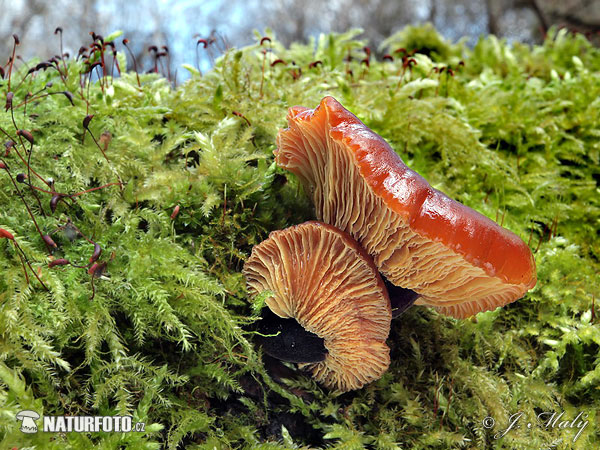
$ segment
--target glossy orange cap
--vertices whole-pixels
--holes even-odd
[[[417,303],[433,306],[441,312],[456,317],[464,317],[509,303],[519,298],[536,284],[535,262],[531,250],[518,236],[476,211],[452,199],[430,186],[424,178],[409,168],[387,143],[332,97],[325,97],[315,110],[297,106],[289,109],[288,118],[289,128],[280,131],[277,138],[278,148],[275,152],[277,164],[298,175],[313,200],[318,218],[349,233],[358,240],[373,258],[380,271],[394,284],[413,290],[421,295]]]

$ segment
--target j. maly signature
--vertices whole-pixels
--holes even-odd
[[[588,414],[579,412],[575,418],[571,420],[563,419],[564,411],[559,413],[555,412],[542,412],[536,416],[536,421],[532,422],[526,422],[525,425],[528,429],[538,426],[547,430],[556,429],[579,429],[571,441],[577,441],[589,423]],[[524,412],[517,412],[509,417],[509,422],[507,427],[494,435],[494,439],[499,439],[512,430],[520,428],[525,419],[523,419]]]

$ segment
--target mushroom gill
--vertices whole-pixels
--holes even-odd
[[[313,200],[317,218],[351,234],[373,258],[380,271],[392,284],[415,291],[421,296],[416,303],[432,306],[442,313],[459,318],[467,317],[481,311],[495,309],[519,298],[536,284],[535,263],[530,249],[519,237],[481,214],[449,198],[443,193],[432,188],[420,175],[408,168],[389,145],[332,97],[325,97],[317,108],[291,107],[287,116],[289,128],[280,130],[277,137],[276,163],[296,174]]]
[[[253,248],[252,253],[244,266],[243,272],[246,278],[249,294],[254,296],[266,290],[273,292],[273,296],[266,300],[267,307],[278,316],[285,319],[293,318],[306,330],[322,338],[327,352],[324,361],[300,365],[311,371],[314,378],[325,386],[343,391],[357,389],[381,377],[389,365],[389,349],[385,342],[390,331],[391,312],[389,299],[383,282],[372,260],[351,236],[329,225],[312,221],[271,233],[268,239]]]

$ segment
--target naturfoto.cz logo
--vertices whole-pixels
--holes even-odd
[[[29,410],[19,412],[16,416],[16,420],[21,421],[20,431],[30,434],[39,432],[37,421],[42,418],[42,432],[56,433],[81,432],[85,433],[96,432],[145,432],[145,422],[138,422],[134,423],[132,416],[40,416],[37,412]]]

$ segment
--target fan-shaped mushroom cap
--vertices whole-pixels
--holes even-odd
[[[425,179],[407,167],[389,145],[332,97],[325,97],[317,108],[291,107],[287,116],[289,128],[280,131],[277,138],[276,163],[298,175],[313,200],[318,219],[350,233],[374,259],[375,264],[391,283],[417,292],[421,296],[417,303],[433,306],[442,313],[460,318],[504,305],[519,298],[536,284],[535,263],[530,249],[519,237],[481,214],[451,199],[428,184]]]
[[[351,236],[329,225],[317,222],[308,222],[282,230],[272,232],[267,240],[254,247],[243,269],[249,292],[253,296],[269,289],[274,295],[265,301],[270,310],[282,318],[293,318],[308,331],[322,338],[328,352],[324,361],[305,365],[317,380],[328,387],[344,391],[357,389],[381,376],[389,367],[389,349],[385,342],[390,331],[391,311],[390,304],[384,284],[372,260]]]

